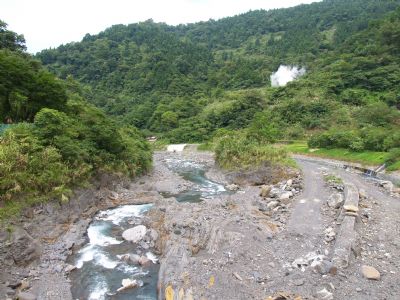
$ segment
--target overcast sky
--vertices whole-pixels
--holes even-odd
[[[164,22],[171,25],[216,19],[258,9],[268,9],[294,6],[303,3],[317,2],[317,0],[143,0],[19,0],[0,0],[0,19],[9,24],[8,29],[24,34],[29,52],[34,53],[45,48],[54,47],[73,41],[80,41],[86,33],[95,34],[114,24],[129,24],[152,19],[157,22]]]

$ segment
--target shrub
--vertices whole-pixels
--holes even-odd
[[[224,169],[246,169],[252,167],[270,163],[286,163],[289,161],[287,151],[282,148],[275,148],[269,145],[265,145],[258,143],[253,140],[249,140],[245,133],[237,131],[232,131],[216,140],[215,151],[217,163]]]

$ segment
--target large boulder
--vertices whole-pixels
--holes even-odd
[[[122,233],[122,237],[126,240],[135,243],[137,243],[143,239],[143,238],[146,234],[147,230],[146,226],[142,225],[139,225],[132,228],[126,230]]]
[[[11,247],[12,251],[10,253],[15,263],[19,265],[26,265],[40,257],[42,250],[41,244],[36,240],[31,237],[23,228],[18,227],[14,227],[11,234]]]
[[[341,206],[344,202],[344,198],[342,194],[340,193],[334,193],[328,198],[327,202],[328,206],[332,208],[340,208]]]

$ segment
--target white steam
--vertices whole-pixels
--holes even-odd
[[[306,73],[306,69],[304,67],[280,65],[279,69],[274,73],[270,76],[271,82],[271,86],[274,87],[286,86],[287,83],[292,81],[302,76]]]

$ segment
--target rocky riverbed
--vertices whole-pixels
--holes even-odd
[[[48,204],[29,211],[8,230],[2,230],[0,235],[1,247],[0,299],[75,299],[79,272],[76,268],[79,251],[91,245],[87,230],[95,218],[102,222],[109,217],[97,213],[125,205],[153,203],[151,207],[139,218],[127,216],[121,228],[113,227],[112,234],[117,241],[132,240],[124,243],[124,254],[115,252],[115,259],[132,266],[147,270],[153,266],[159,268],[156,293],[160,299],[398,299],[400,295],[397,287],[399,266],[396,258],[400,252],[399,221],[400,205],[394,196],[379,190],[381,185],[386,191],[389,184],[366,180],[359,175],[319,161],[298,160],[303,173],[285,168],[266,167],[246,172],[223,173],[215,167],[212,153],[192,151],[177,153],[157,152],[154,156],[154,170],[132,183],[116,178],[101,177],[93,189],[77,191],[76,197],[66,204]],[[349,263],[347,267],[338,266],[334,261],[341,240],[347,233],[356,238],[346,254]],[[206,179],[197,182],[187,174],[171,167],[171,161],[175,167],[180,162],[202,166]],[[360,200],[358,206],[349,210],[347,187],[353,184]],[[120,283],[120,289],[142,289],[141,280],[131,277]],[[350,217],[356,222],[345,232],[343,219]],[[104,298],[116,299],[118,292],[114,287]],[[156,254],[157,258],[151,262],[147,252]],[[189,192],[192,201],[179,197]],[[209,187],[205,192],[201,185]]]

